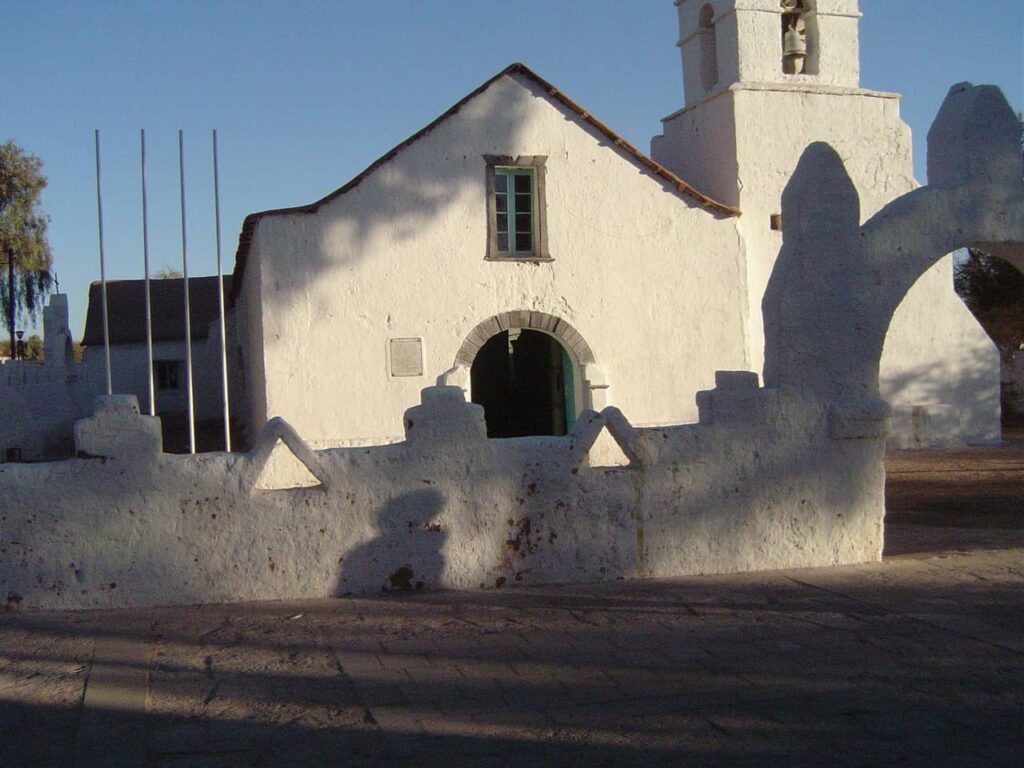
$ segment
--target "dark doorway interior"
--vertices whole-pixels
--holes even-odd
[[[189,452],[188,414],[184,411],[157,411],[161,421],[163,451],[167,453],[184,454]],[[197,421],[195,426],[196,448],[197,453],[225,451],[223,418]],[[244,432],[234,418],[232,418],[231,438],[233,449],[238,452],[245,445]]]
[[[539,435],[564,435],[571,426],[574,414],[572,399],[572,365],[564,349],[556,339],[540,331],[523,330],[516,332],[502,332],[489,339],[479,351],[471,368],[472,401],[484,407],[488,437],[499,438]]]

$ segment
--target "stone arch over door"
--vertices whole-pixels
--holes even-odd
[[[456,366],[470,367],[480,349],[490,338],[498,333],[512,329],[528,329],[541,331],[555,337],[574,355],[577,363],[581,366],[592,366],[595,362],[594,356],[588,344],[578,332],[567,322],[553,315],[536,311],[520,310],[500,313],[478,324],[470,333],[460,348],[455,361]]]
[[[559,317],[543,312],[527,310],[514,310],[497,314],[481,322],[470,331],[457,353],[453,367],[439,378],[439,383],[460,386],[471,398],[470,369],[479,351],[490,338],[504,331],[515,330],[533,330],[545,333],[557,339],[566,350],[576,367],[578,387],[576,403],[578,411],[587,409],[600,410],[609,404],[609,386],[603,370],[586,340],[571,324]]]

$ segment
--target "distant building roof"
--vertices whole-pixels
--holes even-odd
[[[117,280],[107,282],[109,335],[111,343],[144,343],[146,339],[145,298],[145,280]],[[150,279],[150,290],[152,313],[152,336],[154,341],[184,340],[185,334],[183,278],[178,278]],[[202,339],[208,336],[210,324],[218,319],[219,311],[216,276],[189,278],[191,329],[191,339]],[[101,283],[93,282],[90,286],[86,324],[82,344],[86,346],[104,344]],[[224,276],[225,298],[230,294],[232,277]]]

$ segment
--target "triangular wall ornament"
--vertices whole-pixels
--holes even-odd
[[[588,453],[588,465],[593,468],[619,468],[628,467],[631,461],[606,427],[600,433]]]
[[[593,448],[591,454],[591,466],[602,466],[638,468],[643,464],[638,446],[638,435],[636,430],[617,407],[609,406],[600,411],[605,423],[605,427],[594,446],[602,452],[594,456]]]
[[[591,467],[638,467],[642,464],[637,448],[637,432],[618,408],[608,406],[599,413],[585,409],[578,417],[573,429],[569,434],[573,465],[578,467],[584,463]]]
[[[325,489],[328,485],[328,478],[317,455],[289,424],[278,416],[268,421],[247,458],[244,483],[251,491],[278,490],[319,486]]]
[[[323,485],[296,456],[286,444],[279,440],[274,443],[270,456],[254,482],[254,490],[280,490],[294,488],[313,487]]]

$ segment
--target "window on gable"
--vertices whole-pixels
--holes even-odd
[[[511,255],[534,254],[535,230],[534,226],[535,194],[534,189],[535,181],[533,168],[495,168],[495,194],[497,249],[499,253]]]
[[[179,376],[181,365],[180,361],[159,361],[154,361],[156,385],[158,390],[175,390],[179,389]]]
[[[535,156],[514,158],[487,156],[488,244],[487,258],[493,260],[528,260],[533,261],[550,260],[546,247],[544,204],[544,158]]]

